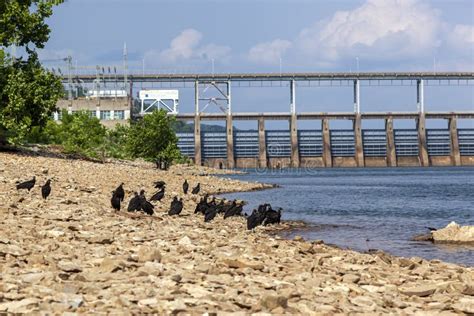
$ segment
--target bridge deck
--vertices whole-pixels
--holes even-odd
[[[211,81],[274,81],[295,80],[299,81],[316,80],[327,80],[331,81],[344,80],[414,80],[418,79],[433,80],[474,80],[474,72],[358,72],[333,72],[335,73],[312,72],[308,73],[231,73],[209,74],[199,74],[195,73],[185,74],[129,74],[128,79],[132,81],[143,82],[193,82],[198,80],[202,82]],[[92,81],[97,78],[97,74],[83,74],[72,77],[79,80],[88,81]],[[112,78],[100,78],[105,81],[109,80],[112,81],[123,80],[124,74],[118,74]],[[63,75],[63,80],[67,82],[67,75]]]
[[[301,120],[324,119],[322,118],[333,119],[351,120],[355,118],[355,114],[352,112],[335,112],[331,113],[321,112],[303,112],[296,114],[297,118]],[[235,120],[256,120],[259,118],[263,118],[267,120],[286,120],[291,118],[291,114],[287,112],[276,112],[274,113],[269,112],[265,113],[233,113],[231,117]],[[388,117],[391,117],[395,119],[415,119],[419,117],[419,112],[365,112],[367,113],[361,113],[361,119],[384,119]],[[463,112],[426,112],[424,117],[434,119],[447,119],[451,117],[456,117],[460,119],[470,119],[474,118],[474,111],[465,111]],[[226,113],[201,113],[200,116],[201,120],[226,120]],[[194,113],[182,113],[175,116],[179,120],[192,120],[196,117]]]

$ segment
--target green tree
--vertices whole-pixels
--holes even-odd
[[[103,157],[104,143],[105,142],[106,130],[104,126],[102,126],[99,119],[95,117],[91,117],[87,111],[82,111],[69,114],[65,111],[63,111],[61,121],[56,127],[48,124],[48,127],[52,129],[45,132],[49,134],[49,138],[52,143],[63,145],[65,153],[76,153],[95,158]]]
[[[15,144],[21,142],[33,126],[43,127],[56,107],[56,103],[62,94],[62,86],[59,78],[43,69],[38,59],[36,49],[43,48],[49,37],[50,29],[44,20],[52,15],[52,8],[63,0],[2,0],[0,4],[0,145],[8,141]],[[23,57],[16,59],[6,53],[6,47],[17,46],[23,48],[26,53]]]
[[[144,116],[142,120],[132,123],[128,134],[127,149],[133,159],[139,157],[149,161],[155,161],[160,158],[168,162],[180,160],[181,156],[177,146],[177,142],[178,140],[173,130],[174,117],[168,116],[165,110],[156,110],[152,113]]]
[[[126,150],[127,147],[128,135],[130,128],[125,125],[117,124],[114,129],[109,129],[106,134],[105,141],[105,152],[107,156],[120,159],[125,159],[129,158],[129,154]]]

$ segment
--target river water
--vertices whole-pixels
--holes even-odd
[[[268,202],[274,207],[283,207],[283,220],[302,220],[309,224],[309,228],[291,233],[295,235],[300,235],[309,240],[321,239],[328,243],[361,251],[372,249],[380,249],[395,255],[407,257],[417,256],[429,259],[438,259],[474,267],[474,246],[436,245],[425,242],[414,242],[409,239],[415,235],[428,232],[427,227],[445,227],[451,220],[463,225],[474,225],[474,168],[458,168],[371,168],[252,170],[245,170],[247,174],[229,176],[235,179],[277,184],[279,188],[261,191],[227,194],[223,195],[230,199],[243,199],[250,203],[243,209],[248,213],[260,203]]]

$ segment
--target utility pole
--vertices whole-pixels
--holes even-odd
[[[126,42],[124,42],[123,55],[123,59],[124,77],[124,90],[127,91],[127,82],[128,84],[127,75],[128,70],[127,57],[127,49]]]

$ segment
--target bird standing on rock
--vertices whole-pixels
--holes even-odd
[[[198,194],[200,190],[200,183],[199,183],[193,188],[191,193],[194,194]]]
[[[23,189],[27,189],[28,191],[29,192],[34,186],[36,182],[36,178],[34,175],[33,178],[30,180],[17,184],[16,187],[17,190]]]
[[[50,195],[51,191],[51,187],[50,185],[51,181],[49,178],[46,183],[41,187],[42,198],[46,200],[49,195]]]
[[[123,187],[124,183],[122,183],[115,189],[114,193],[119,200],[120,198],[120,201],[123,201],[125,196],[125,193]]]
[[[183,184],[183,190],[184,194],[187,194],[189,187],[189,185],[186,179],[185,180]]]
[[[179,199],[179,201],[176,195],[173,199],[173,200],[171,203],[170,209],[168,213],[168,215],[179,215],[181,212],[183,208],[183,205],[182,198]]]

